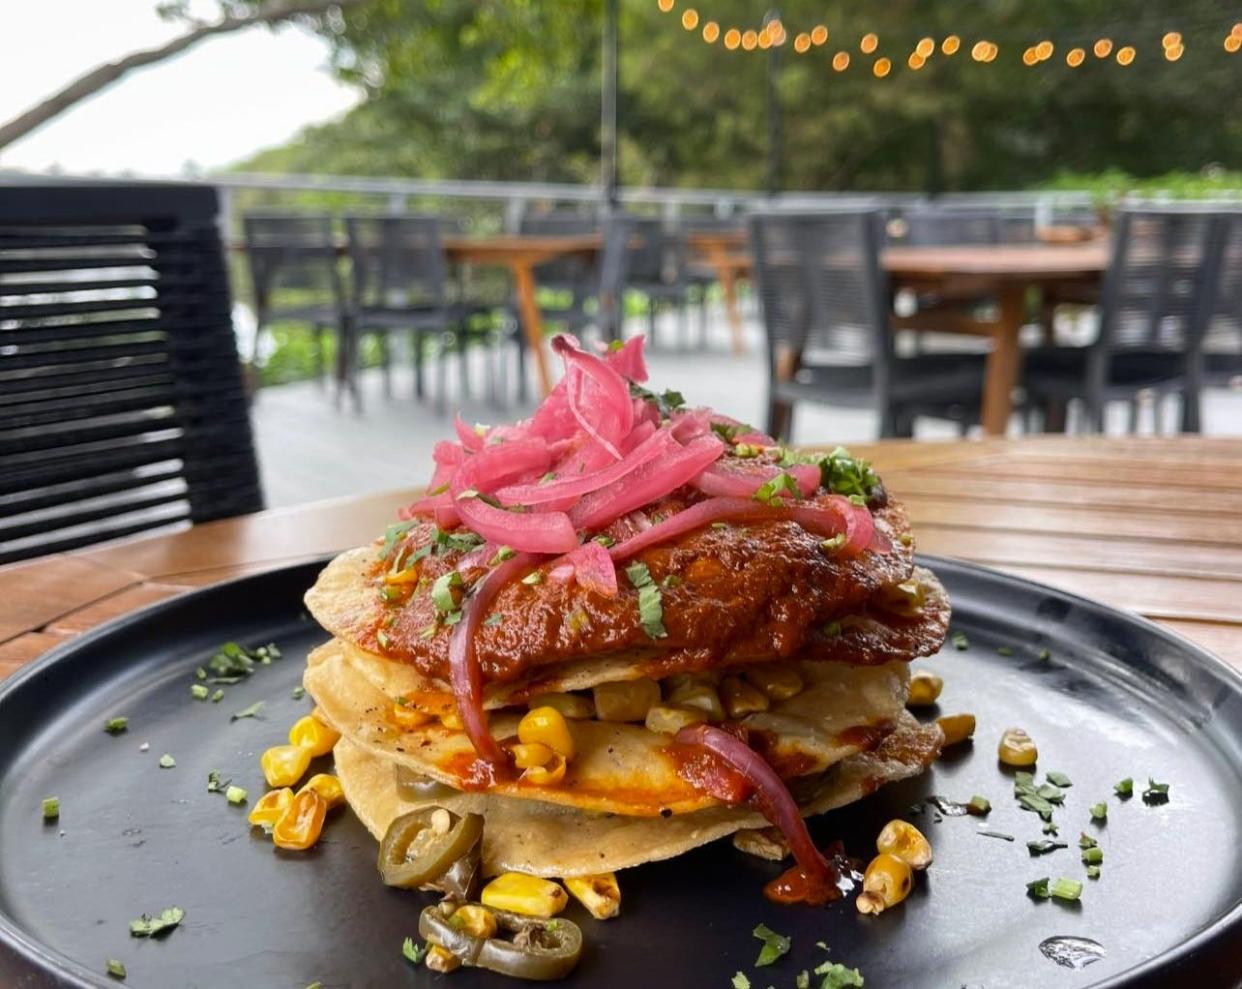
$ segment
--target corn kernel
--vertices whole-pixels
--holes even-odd
[[[405,704],[398,700],[393,704],[390,714],[390,720],[396,725],[404,729],[412,729],[421,727],[434,719],[431,714],[418,708]]]
[[[600,684],[593,688],[594,705],[597,717],[601,720],[612,722],[642,722],[651,706],[660,703],[660,688],[654,680],[642,678],[637,680],[612,682]]]
[[[645,726],[648,730],[665,734],[675,734],[684,727],[707,722],[708,716],[706,712],[700,709],[692,709],[663,704],[659,704],[650,708],[645,719]]]
[[[563,880],[570,893],[583,904],[595,919],[606,919],[616,916],[620,909],[620,893],[619,886],[615,873],[609,873],[576,877],[568,877]]]
[[[919,671],[910,678],[906,707],[925,707],[935,704],[943,688],[943,681],[941,677],[926,671]]]
[[[766,711],[770,703],[768,697],[756,687],[737,676],[726,676],[721,682],[719,694],[729,719],[738,719],[750,714]]]
[[[456,910],[450,917],[449,922],[453,927],[461,929],[475,937],[486,939],[493,937],[498,929],[498,923],[492,912],[485,907],[477,904],[465,904]]]
[[[297,794],[274,826],[272,832],[273,843],[278,847],[288,850],[302,851],[312,847],[320,837],[327,809],[326,802],[314,790],[304,790]]]
[[[943,716],[935,720],[937,724],[941,729],[944,735],[944,746],[955,745],[973,737],[976,725],[976,719],[974,715],[969,713]]]
[[[463,729],[463,723],[459,712],[454,708],[445,708],[438,716],[444,727],[455,731],[459,731]]]
[[[1032,765],[1037,762],[1038,752],[1035,742],[1024,730],[1017,728],[1009,728],[1002,734],[998,747],[998,758],[1003,764],[1016,767],[1023,767]]]
[[[518,743],[508,746],[513,755],[516,768],[523,769],[546,766],[554,758],[555,754],[549,747],[540,743],[533,743],[527,744]]]
[[[258,800],[248,815],[248,822],[252,825],[270,828],[274,826],[294,799],[294,792],[288,787],[269,791]]]
[[[293,745],[282,745],[267,749],[261,756],[261,766],[268,784],[273,787],[291,786],[297,783],[305,773],[312,758],[311,751],[304,747]]]
[[[550,761],[543,765],[533,765],[525,769],[519,780],[538,786],[545,786],[556,785],[562,781],[566,773],[566,760],[558,754],[553,753]]]
[[[339,780],[335,775],[320,773],[312,776],[302,787],[299,793],[308,790],[312,790],[321,796],[329,810],[344,803],[345,799],[343,789]]]
[[[747,668],[744,672],[745,678],[772,700],[780,701],[789,699],[801,692],[803,688],[803,681],[801,675],[791,667],[773,664],[764,664]]]
[[[772,861],[781,861],[790,855],[790,849],[782,834],[776,828],[765,828],[761,829],[744,829],[734,833],[732,840],[734,847],[747,854]]]
[[[680,707],[703,710],[706,714],[709,722],[719,722],[724,720],[724,710],[718,691],[712,686],[699,683],[687,683],[672,690],[666,699],[667,703]]]
[[[290,729],[288,737],[290,744],[306,748],[316,757],[327,755],[340,738],[340,734],[311,714],[300,718]]]
[[[438,973],[448,973],[454,971],[462,965],[461,960],[445,948],[439,945],[430,945],[424,958],[424,962],[427,968]]]
[[[568,893],[555,881],[513,872],[506,872],[496,877],[482,889],[480,899],[485,906],[528,916],[550,918],[561,912],[568,902]]]
[[[867,914],[876,914],[903,901],[910,891],[912,884],[912,870],[906,862],[892,854],[880,853],[871,862],[864,873],[863,891],[856,900],[856,906],[859,912]]]
[[[877,851],[898,857],[914,870],[925,869],[932,861],[933,857],[930,845],[926,838],[916,827],[900,819],[896,819],[889,822],[882,830],[877,839]]]
[[[540,743],[546,745],[567,761],[572,758],[575,750],[573,738],[563,715],[554,708],[545,706],[531,710],[519,721],[518,732],[519,739],[523,744]]]
[[[591,719],[594,715],[594,707],[591,700],[585,697],[570,693],[550,693],[531,699],[528,706],[533,709],[540,707],[551,707],[558,711],[566,718],[582,720]]]

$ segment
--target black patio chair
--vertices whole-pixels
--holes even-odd
[[[699,328],[700,346],[706,348],[708,341],[708,292],[717,281],[716,269],[701,259],[689,242],[694,233],[745,232],[746,222],[743,216],[721,217],[709,214],[684,214],[678,218],[676,233],[676,251],[675,260],[677,276],[686,288],[688,300],[697,299],[699,307]]]
[[[588,301],[595,296],[597,288],[596,267],[589,258],[581,255],[566,255],[535,266],[535,280],[542,293],[541,310],[545,319],[575,333],[579,332],[591,322]],[[519,225],[519,233],[534,235],[587,235],[602,232],[602,221],[598,214],[563,210],[523,215]],[[547,298],[551,292],[561,296],[558,301]]]
[[[1215,306],[1227,215],[1200,209],[1122,210],[1115,220],[1112,258],[1102,288],[1097,339],[1083,347],[1058,346],[1035,349],[1027,354],[1023,381],[1030,402],[1045,413],[1045,430],[1064,431],[1068,404],[1077,399],[1083,406],[1085,427],[1090,431],[1102,432],[1106,405],[1117,400],[1131,403],[1131,423],[1133,428],[1137,397],[1145,395],[1160,399],[1173,393],[1182,395],[1182,432],[1200,431],[1200,394],[1203,383],[1203,335]]]
[[[627,265],[627,288],[644,295],[647,305],[648,340],[653,347],[657,345],[657,316],[661,308],[674,307],[678,312],[679,334],[686,341],[688,330],[687,314],[688,288],[682,264],[682,245],[678,236],[669,234],[662,219],[651,217],[630,216],[627,221],[630,231]]]
[[[1224,217],[1223,243],[1216,301],[1204,338],[1204,384],[1209,387],[1242,388],[1242,211],[1232,211]]]
[[[159,527],[206,521],[261,510],[263,503],[231,313],[227,275],[218,232],[216,191],[200,185],[99,183],[0,187],[0,564],[66,550]]]
[[[326,215],[296,213],[256,214],[243,216],[245,248],[254,297],[256,324],[250,359],[252,370],[258,366],[262,333],[272,322],[290,321],[310,324],[314,338],[314,371],[317,380],[322,382],[324,374],[323,339],[326,330],[336,332],[338,355],[337,367],[338,387],[344,384],[340,376],[348,331],[345,295],[341,279],[337,245],[332,218]]]
[[[389,336],[393,333],[409,333],[412,342],[416,396],[425,396],[424,370],[425,354],[429,340],[437,345],[439,360],[437,406],[442,410],[446,405],[447,359],[455,352],[459,359],[460,388],[464,397],[470,394],[468,349],[473,343],[490,342],[496,331],[490,305],[471,303],[451,288],[460,288],[462,282],[451,282],[441,237],[442,219],[428,214],[348,215],[345,220],[351,269],[349,311],[349,341],[344,377],[358,407],[362,404],[356,376],[362,338],[369,333],[379,337],[386,394],[391,394]],[[489,382],[489,392],[495,405],[498,388],[494,379]]]
[[[781,439],[790,436],[794,406],[804,401],[847,407],[873,408],[879,416],[879,433],[883,437],[912,435],[916,416],[952,419],[963,430],[979,418],[985,357],[979,354],[926,354],[902,358],[895,353],[887,280],[879,261],[883,212],[866,210],[811,213],[776,212],[751,215],[751,241],[768,357],[768,433]]]

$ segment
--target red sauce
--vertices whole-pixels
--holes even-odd
[[[451,758],[445,769],[457,779],[462,789],[469,792],[484,791],[494,787],[502,775],[507,775],[485,760],[478,757],[472,752],[461,752]]]
[[[856,881],[852,864],[845,854],[841,842],[837,841],[830,844],[824,853],[829,866],[823,876],[811,876],[796,864],[764,887],[764,895],[771,901],[783,904],[803,903],[816,906],[841,899],[846,891],[852,889]]]
[[[675,765],[677,774],[694,788],[732,806],[744,802],[753,790],[750,783],[739,773],[714,754],[701,746],[674,743],[668,747],[668,752]]]

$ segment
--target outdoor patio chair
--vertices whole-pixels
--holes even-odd
[[[1200,394],[1204,378],[1202,346],[1205,328],[1215,308],[1223,244],[1230,215],[1196,209],[1122,210],[1115,220],[1112,258],[1102,287],[1097,339],[1081,347],[1056,346],[1034,349],[1027,354],[1023,381],[1030,402],[1044,412],[1046,431],[1064,431],[1069,402],[1081,402],[1087,431],[1102,432],[1107,403],[1123,400],[1131,404],[1131,429],[1136,426],[1136,399],[1145,395],[1159,400],[1172,393],[1182,396],[1181,431],[1200,431]]]
[[[745,231],[745,218],[740,216],[723,217],[707,214],[684,214],[678,218],[676,234],[676,263],[680,279],[685,284],[688,294],[698,298],[700,323],[700,346],[706,348],[708,341],[708,291],[717,281],[717,273],[714,267],[704,261],[689,243],[689,238],[696,233],[713,233]]]
[[[216,191],[201,185],[103,183],[0,186],[0,563],[62,551],[155,528],[216,519],[260,510],[263,502],[231,315],[228,281],[218,232]]]
[[[535,266],[535,278],[540,290],[540,304],[544,318],[576,334],[591,321],[587,301],[593,297],[597,289],[595,267],[588,257],[568,255]],[[533,235],[587,235],[601,232],[602,220],[597,214],[562,210],[523,215],[519,225],[519,233]],[[550,298],[553,293],[560,298]]]
[[[470,394],[468,349],[473,343],[492,343],[498,336],[491,305],[468,302],[459,291],[450,290],[449,268],[441,240],[442,221],[440,217],[414,214],[346,216],[345,221],[351,266],[348,345],[343,366],[344,378],[357,406],[362,404],[356,378],[362,339],[367,333],[379,337],[386,395],[391,393],[389,337],[392,333],[409,333],[412,343],[416,397],[425,396],[424,365],[428,343],[435,343],[439,359],[437,405],[442,411],[446,407],[447,363],[450,355],[457,354],[462,397]],[[523,344],[512,320],[506,336],[517,341],[519,368],[523,367]],[[488,387],[493,405],[498,402],[497,374],[490,373]]]
[[[887,280],[879,260],[883,212],[866,210],[811,213],[773,212],[751,216],[751,241],[768,358],[768,433],[779,438],[789,438],[795,405],[802,401],[876,410],[881,437],[912,435],[916,416],[952,419],[963,430],[979,417],[985,357],[979,354],[925,354],[902,358],[895,353]]]
[[[273,322],[288,321],[310,324],[314,337],[314,371],[316,379],[322,382],[325,368],[323,339],[325,331],[336,332],[338,353],[337,370],[338,388],[344,384],[340,374],[348,329],[345,297],[341,280],[337,245],[332,218],[327,215],[298,213],[256,214],[243,216],[245,252],[250,274],[254,299],[256,323],[251,355],[251,369],[258,368],[263,331]]]
[[[684,342],[688,334],[687,310],[688,287],[682,262],[683,253],[679,237],[667,233],[663,220],[655,217],[630,216],[629,223],[631,237],[628,251],[626,288],[643,294],[647,305],[648,340],[653,347],[657,345],[657,318],[660,308],[674,307],[678,313],[679,334]]]
[[[1204,339],[1204,384],[1209,387],[1242,388],[1242,211],[1232,211],[1223,218],[1223,243],[1216,303]]]

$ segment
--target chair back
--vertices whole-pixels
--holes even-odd
[[[599,233],[601,229],[601,219],[593,214],[561,210],[523,215],[519,225],[519,233],[533,235],[582,235]],[[537,265],[537,278],[540,285],[553,288],[589,291],[592,274],[592,267],[590,261],[577,256],[564,256]]]
[[[332,219],[329,215],[291,214],[249,214],[243,217],[245,251],[254,293],[257,318],[263,323],[277,293],[287,292],[293,305],[321,304],[326,300],[342,311],[345,304]]]
[[[1216,299],[1205,333],[1204,350],[1215,355],[1228,355],[1232,358],[1230,370],[1234,374],[1242,375],[1242,210],[1228,212],[1222,218],[1222,249]]]
[[[893,337],[890,331],[887,281],[878,256],[884,214],[877,210],[798,213],[778,211],[751,215],[751,242],[770,373],[774,377],[788,354],[799,357],[801,363],[874,364],[877,381],[882,387],[892,355]]]
[[[388,215],[348,216],[345,221],[351,268],[351,304],[359,310],[435,309],[445,305],[448,269],[441,238],[441,220],[434,216],[405,214]]]
[[[631,242],[636,235],[634,217],[619,212],[605,216],[602,231],[603,243],[596,260],[595,273],[598,310],[597,325],[601,339],[609,341],[622,339],[623,297],[630,278],[630,266],[633,255]]]
[[[662,219],[631,215],[627,218],[630,235],[628,245],[628,282],[641,289],[642,285],[658,285],[671,281],[676,264],[675,251],[675,239],[667,236]]]
[[[0,564],[176,523],[199,522],[259,510],[263,504],[231,314],[228,280],[218,231],[216,191],[203,185],[97,183],[0,187]]]
[[[916,205],[904,211],[903,218],[907,229],[901,242],[913,246],[936,246],[994,244],[1002,242],[1002,213],[997,210],[929,205]]]

